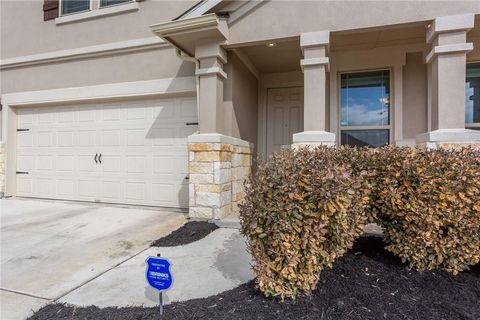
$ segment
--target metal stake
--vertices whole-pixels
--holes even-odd
[[[161,290],[159,293],[159,307],[160,315],[163,315],[163,298]]]

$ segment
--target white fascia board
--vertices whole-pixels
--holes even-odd
[[[78,102],[124,98],[154,96],[165,94],[195,94],[196,90],[196,77],[167,78],[156,80],[151,80],[108,84],[91,86],[56,89],[3,94],[1,97],[1,102],[11,106],[23,106],[55,103],[68,102]]]
[[[224,0],[205,0],[205,1],[184,14],[177,19],[178,20],[200,16],[204,14],[223,1]]]
[[[9,58],[0,60],[0,69],[14,68],[46,63],[78,59],[102,55],[123,53],[137,51],[145,50],[158,47],[165,45],[169,45],[165,41],[157,37],[150,37],[146,38],[125,41],[109,43],[98,45],[55,51],[31,55]]]

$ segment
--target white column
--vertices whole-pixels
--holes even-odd
[[[326,125],[329,119],[326,119],[326,74],[329,62],[327,55],[329,40],[329,31],[312,32],[302,33],[300,39],[300,43],[304,56],[300,63],[304,74],[304,131],[293,135],[293,147],[305,145],[335,145],[335,134],[326,131]]]
[[[416,136],[417,144],[428,147],[433,148],[455,144],[471,144],[480,143],[480,132],[465,129],[465,89],[466,67],[466,54],[473,49],[473,43],[466,43],[466,33],[474,27],[474,14],[460,15],[441,17],[435,19],[427,31],[427,42],[432,44],[432,48],[425,60],[429,64],[428,69],[429,110],[428,123],[429,132]]]

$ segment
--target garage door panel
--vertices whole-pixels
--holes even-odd
[[[38,131],[36,134],[37,139],[36,142],[36,146],[41,147],[53,147],[54,145],[54,132],[50,131]]]
[[[78,146],[83,147],[92,147],[96,146],[98,142],[96,140],[97,133],[96,130],[78,130],[77,132],[78,142]]]
[[[74,173],[75,171],[75,160],[76,156],[73,154],[65,154],[61,155],[56,156],[56,166],[57,172],[61,173],[62,174]]]
[[[22,175],[17,178],[17,194],[26,196],[30,196],[33,195],[33,179],[29,177],[26,177]]]
[[[63,198],[70,199],[74,198],[77,193],[77,183],[76,179],[57,179],[57,195],[62,197]]]
[[[138,201],[142,201],[146,200],[146,184],[145,182],[137,181],[129,181],[125,183],[125,198],[128,202],[128,200]]]
[[[87,179],[83,178],[78,180],[78,194],[81,200],[82,199],[87,199],[96,200],[98,197],[98,183],[97,179]]]
[[[55,179],[51,179],[48,177],[44,177],[44,178],[37,176],[34,181],[34,192],[42,197],[54,197],[56,194],[56,181]]]
[[[18,152],[17,169],[31,173],[24,176],[18,175],[17,195],[51,198],[179,207],[186,207],[188,200],[188,160],[187,137],[197,131],[197,126],[187,126],[187,122],[195,123],[197,119],[196,112],[196,103],[194,98],[177,98],[177,99],[133,101],[59,107],[18,109],[18,126],[31,130],[18,132]],[[95,163],[94,154],[102,154],[102,163]]]
[[[116,202],[120,202],[123,200],[124,188],[124,183],[121,181],[102,181],[102,198],[106,200],[104,201]]]
[[[101,130],[101,145],[109,147],[110,146],[120,146],[120,140],[121,142],[122,134],[121,129],[103,129],[105,130]]]

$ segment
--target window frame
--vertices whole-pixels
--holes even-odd
[[[382,130],[389,130],[388,138],[388,145],[390,145],[394,139],[393,125],[394,121],[394,84],[393,67],[384,67],[382,68],[362,69],[348,70],[338,71],[337,76],[337,81],[338,103],[337,110],[338,126],[337,135],[338,137],[337,142],[340,147],[342,145],[341,141],[341,137],[342,131]],[[383,71],[389,71],[389,86],[390,98],[389,111],[389,125],[358,126],[342,126],[341,121],[342,110],[341,76],[345,74],[361,73],[370,72],[380,72]]]
[[[74,12],[64,14],[63,11],[63,2],[67,0],[59,0],[59,17],[67,16],[82,13],[89,12],[93,10],[93,4],[94,0],[89,0],[89,8],[86,10],[85,10]]]
[[[99,9],[109,8],[117,6],[119,6],[130,3],[137,1],[135,0],[128,0],[124,2],[110,5],[104,6],[100,5],[102,4],[102,0],[98,0],[98,9],[101,10]]]
[[[465,128],[467,129],[471,129],[480,130],[480,122],[476,122],[468,123],[465,122]],[[480,60],[473,60],[471,61],[467,61],[466,66],[466,67],[470,64],[480,64]],[[466,81],[466,76],[465,78],[465,83]],[[466,107],[465,109],[465,114],[466,112]]]

